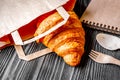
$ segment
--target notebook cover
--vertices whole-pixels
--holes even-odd
[[[119,8],[120,10],[120,6],[119,3],[120,5],[120,0],[91,0],[90,4],[88,6],[82,16],[80,20],[84,23],[89,24],[87,25],[91,25],[88,27],[91,27],[97,29],[106,31],[118,34],[120,34],[120,12]]]

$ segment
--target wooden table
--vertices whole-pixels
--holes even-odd
[[[0,52],[0,80],[120,80],[120,66],[109,64],[100,64],[95,62],[88,57],[88,55],[91,49],[93,49],[97,51],[99,51],[117,58],[120,59],[120,50],[112,51],[107,50],[100,46],[97,42],[95,38],[96,35],[102,31],[95,30],[87,27],[83,23],[84,30],[85,28],[86,36],[85,52],[84,54],[81,61],[80,65],[76,67],[73,67],[66,65],[62,58],[58,56],[54,53],[51,53],[49,54],[36,59],[28,62],[19,59],[13,46],[6,48]],[[80,17],[90,1],[91,0],[77,0],[77,2],[74,10],[78,15]],[[46,47],[42,44],[41,44],[32,43],[25,46],[24,45],[25,52],[30,53]],[[119,35],[118,37],[120,37]]]

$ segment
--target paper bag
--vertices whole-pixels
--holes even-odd
[[[1,41],[0,42],[0,47],[6,45],[7,43],[8,45],[10,41],[6,39],[5,39],[2,38],[6,37],[5,38],[12,36],[13,42],[16,45],[14,45],[19,57],[20,58],[26,60],[30,60],[38,57],[42,55],[46,54],[46,52],[50,52],[52,51],[47,48],[45,49],[34,53],[26,56],[21,46],[32,42],[40,38],[41,38],[55,30],[59,28],[60,26],[65,24],[69,17],[69,15],[66,11],[66,10],[61,6],[65,4],[70,0],[2,0],[0,3],[0,40],[2,39],[3,41]],[[53,10],[56,10],[62,16],[64,20],[49,30],[45,32],[44,33],[30,39],[25,41],[22,40],[19,31],[20,29],[38,17],[42,15],[51,11]],[[27,31],[23,31],[26,32],[28,31],[26,30],[29,28],[23,28]],[[26,33],[22,34],[24,35]],[[4,42],[4,41],[5,40],[7,41]]]

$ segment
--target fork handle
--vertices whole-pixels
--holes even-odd
[[[110,59],[112,60],[111,63],[114,64],[119,65],[120,67],[120,60],[119,60],[115,58],[112,58],[114,59]]]

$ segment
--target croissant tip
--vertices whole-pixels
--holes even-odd
[[[63,58],[66,63],[71,66],[75,66],[79,65],[81,60],[81,56],[78,54],[69,54],[63,57]]]

